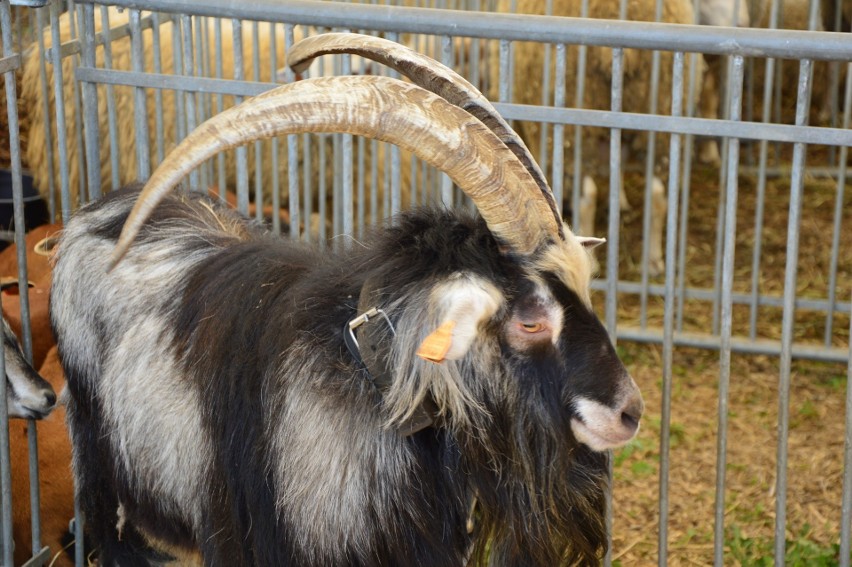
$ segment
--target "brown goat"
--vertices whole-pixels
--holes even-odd
[[[28,290],[33,348],[33,368],[40,368],[48,352],[55,344],[49,323],[48,302],[51,274],[50,258],[42,251],[35,251],[44,239],[57,235],[61,229],[60,224],[49,224],[36,227],[26,234],[26,239],[28,279],[31,285]],[[22,321],[20,303],[20,286],[5,284],[2,293],[2,311],[12,329],[18,337],[22,337]],[[0,278],[16,281],[18,276],[17,248],[13,245],[0,252]]]
[[[28,231],[25,237],[26,246],[27,274],[28,281],[35,282],[42,280],[51,270],[48,256],[35,250],[36,246],[46,238],[57,235],[62,228],[62,224],[44,224],[36,227]],[[13,244],[0,252],[0,277],[18,277],[17,247]],[[49,280],[45,282],[49,285]]]
[[[65,422],[65,408],[60,403],[49,416],[38,423],[38,454],[42,544],[50,547],[52,557],[58,555],[52,566],[73,566],[69,555],[61,551],[68,530],[69,522],[74,517],[73,480],[71,470],[71,449]],[[27,432],[30,422],[22,420],[12,420],[9,426],[11,464],[13,491],[13,535],[15,543],[14,561],[16,565],[22,565],[31,555],[31,512],[29,494],[29,455]],[[39,373],[59,392],[64,388],[65,382],[64,374],[60,365],[55,346],[47,355]]]

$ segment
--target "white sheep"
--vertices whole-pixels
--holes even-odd
[[[583,181],[579,231],[583,234],[594,234],[595,200],[598,185],[594,180],[608,175],[608,155],[610,131],[606,128],[583,127]],[[626,49],[623,58],[623,111],[648,114],[651,103],[651,51]],[[518,42],[515,48],[514,102],[525,104],[541,104],[544,50],[541,44]],[[612,57],[610,48],[588,47],[584,99],[580,105],[587,109],[609,110],[611,103]],[[665,187],[660,177],[655,177],[652,186],[652,218],[649,248],[649,274],[656,275],[663,271],[662,233],[664,229],[666,206]],[[666,114],[670,111],[672,94],[672,53],[661,52],[658,88],[657,113]],[[668,23],[692,24],[695,20],[691,2],[687,0],[664,0],[660,21]],[[627,19],[633,21],[655,21],[656,0],[635,0],[628,3]],[[578,46],[569,46],[566,55],[566,105],[573,105],[574,82],[577,74]],[[620,19],[619,3],[605,0],[590,0],[587,17],[602,19]],[[540,123],[527,122],[518,127],[534,155],[541,155]],[[580,15],[580,0],[555,0],[552,15],[576,17]],[[625,153],[643,152],[647,141],[647,135],[624,132]],[[536,0],[518,0],[518,13],[544,14],[544,4]],[[667,163],[668,157],[667,136],[658,134],[656,146],[657,166]],[[574,136],[572,127],[565,127],[566,148]],[[699,78],[704,74],[704,61],[698,57]],[[551,73],[554,73],[555,57],[551,57]],[[622,195],[622,208],[628,206]]]
[[[50,178],[58,192],[61,181],[58,150],[53,152],[53,164],[48,163],[46,151],[46,123],[50,127],[55,146],[64,142],[67,153],[68,179],[72,210],[81,203],[80,188],[86,177],[80,170],[82,148],[78,145],[74,133],[83,117],[75,107],[75,91],[79,86],[74,74],[74,57],[65,57],[62,62],[64,103],[67,139],[57,142],[53,68],[49,63],[47,70],[49,115],[45,117],[38,49],[33,45],[24,62],[21,96],[29,117],[29,143],[26,154],[27,163],[32,172],[34,184],[45,198],[49,198]],[[118,187],[134,181],[137,177],[136,127],[134,118],[135,87],[112,86],[117,119],[118,148],[110,148],[106,85],[98,84],[98,101],[101,185],[104,192],[113,189],[111,154],[118,153]],[[243,77],[249,81],[272,82],[286,78],[279,71],[285,60],[283,28],[279,25],[275,39],[275,68],[273,68],[271,23],[260,23],[257,27],[248,23],[241,25],[243,52]],[[163,151],[166,155],[176,145],[178,122],[175,92],[162,88]],[[222,78],[234,79],[234,30],[230,19],[222,19],[221,26]],[[167,21],[159,25],[161,74],[174,75],[173,32],[177,24]],[[130,37],[123,37],[110,42],[113,70],[132,71]],[[265,203],[271,202],[273,169],[271,142],[259,142],[262,154],[261,184]],[[157,162],[156,122],[157,114],[155,99],[158,89],[147,89],[149,144],[152,168]],[[204,37],[209,47],[209,59],[206,63],[210,76],[215,74],[216,33],[214,20],[193,18],[193,26],[206,25]],[[281,203],[287,205],[288,187],[287,169],[288,165],[287,143],[282,140],[278,143],[278,172]],[[383,187],[386,169],[383,144],[379,144],[377,161],[377,216],[385,216]],[[313,188],[318,186],[319,152],[330,152],[332,139],[328,138],[326,147],[314,139],[310,149]],[[225,153],[225,186],[231,190],[237,186],[236,152]],[[146,73],[154,73],[153,32],[149,29],[142,32]],[[400,173],[402,192],[396,208],[408,207],[408,188],[410,170],[404,158]],[[72,23],[67,12],[59,18],[59,40],[63,43],[72,40]],[[109,26],[114,29],[129,22],[129,11],[109,8]],[[248,146],[247,168],[250,190],[255,188],[255,144]],[[327,157],[324,174],[330,200],[332,191],[334,159]],[[310,70],[313,76],[321,69],[326,75],[334,71],[332,61],[326,60],[323,67],[318,63]],[[305,149],[300,139],[298,144],[300,185],[301,190]],[[100,45],[96,52],[96,66],[104,68],[104,49]],[[254,67],[253,46],[255,30],[257,34],[259,68]],[[222,109],[234,106],[234,96],[222,96]],[[95,31],[99,34],[103,23],[99,9],[95,14]],[[46,50],[52,45],[50,28],[44,32]],[[297,41],[304,35],[302,26],[295,26],[294,36]],[[364,160],[369,169],[371,146],[367,143]],[[371,188],[371,176],[368,170],[364,182],[367,193]],[[217,96],[211,96],[211,111],[217,111]],[[358,62],[353,60],[353,67],[357,70]],[[200,33],[194,28],[193,37]]]

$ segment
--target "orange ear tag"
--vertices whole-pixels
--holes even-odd
[[[435,331],[425,338],[417,350],[416,354],[423,359],[432,362],[439,363],[443,362],[452,344],[452,333],[457,323],[453,320],[449,320],[444,323]]]

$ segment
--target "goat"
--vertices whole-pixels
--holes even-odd
[[[440,566],[489,561],[493,565],[559,565],[596,562],[606,547],[604,514],[608,450],[628,442],[638,430],[643,400],[593,310],[589,290],[592,263],[589,249],[602,240],[575,236],[560,218],[552,192],[522,142],[478,91],[448,68],[390,41],[350,34],[329,34],[294,46],[290,63],[339,48],[392,65],[417,84],[376,76],[316,78],[281,86],[207,120],[167,157],[142,190],[122,189],[82,208],[68,221],[57,248],[51,295],[51,319],[67,381],[67,410],[77,494],[102,565],[138,565],[166,559],[158,544],[200,553],[205,565]],[[260,138],[317,131],[344,132],[397,144],[445,172],[471,198],[479,214],[430,208],[403,214],[363,241],[325,251],[269,236],[263,228],[197,193],[169,195],[186,173],[219,151]],[[467,525],[473,500],[475,529],[469,534]]]
[[[27,275],[28,283],[26,287],[29,301],[29,317],[32,341],[32,368],[40,368],[47,354],[55,345],[50,325],[48,313],[51,270],[49,256],[51,247],[61,226],[57,224],[40,225],[26,233],[25,239]],[[0,274],[4,283],[0,284],[3,300],[2,307],[3,315],[15,335],[20,337],[23,330],[23,318],[20,299],[21,289],[18,278],[17,246],[13,244],[0,253]]]
[[[4,340],[4,347],[3,351],[6,377],[6,395],[8,416],[12,418],[33,419],[42,419],[50,413],[56,402],[56,395],[51,385],[47,382],[37,373],[26,359],[19,341],[5,316],[2,320]]]
[[[32,368],[39,368],[44,361],[48,353],[55,345],[49,319],[49,283],[40,282],[26,289],[29,299],[29,312],[32,343]],[[16,280],[13,284],[4,286],[3,295],[3,315],[15,335],[20,337],[23,330],[23,321],[20,300],[21,291]]]
[[[56,234],[61,230],[61,224],[44,224],[27,231],[25,238],[27,277],[30,282],[45,282],[49,284],[49,276],[51,269],[49,262],[49,250],[43,250],[45,246],[49,247],[52,240],[56,238]],[[12,244],[0,253],[0,276],[7,277],[18,277],[17,245]]]
[[[49,416],[38,424],[38,460],[42,543],[50,548],[53,558],[51,565],[61,567],[73,565],[72,555],[63,550],[69,538],[69,522],[74,516],[74,493],[71,469],[71,448],[65,423],[65,411],[60,403]],[[15,543],[15,565],[23,565],[30,556],[31,546],[31,509],[28,495],[29,481],[27,422],[16,420],[9,427],[12,484],[13,488],[13,536]],[[64,378],[55,346],[46,356],[44,362],[39,368],[39,375],[49,382],[55,391],[61,391],[64,386]]]

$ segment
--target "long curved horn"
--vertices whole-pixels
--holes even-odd
[[[246,101],[207,120],[181,142],[158,167],[144,187],[125,224],[113,253],[112,266],[121,259],[153,209],[189,172],[217,153],[249,142],[277,136],[309,132],[337,132],[363,136],[396,144],[444,172],[471,198],[493,234],[515,253],[529,256],[546,242],[555,240],[560,225],[528,172],[501,141],[477,119],[442,98],[415,85],[386,77],[350,76],[312,79],[281,86]]]
[[[564,238],[559,210],[552,192],[543,173],[523,141],[479,90],[460,75],[448,67],[399,43],[369,35],[350,33],[327,33],[306,38],[295,43],[288,52],[288,64],[297,74],[306,70],[316,57],[331,54],[354,54],[377,62],[396,70],[416,84],[438,95],[473,115],[491,129],[521,162],[535,181],[557,220],[560,238]]]

